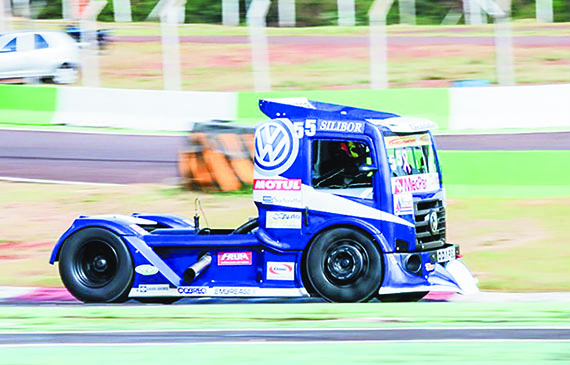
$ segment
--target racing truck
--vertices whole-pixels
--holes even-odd
[[[98,215],[78,217],[56,244],[50,259],[51,264],[58,262],[62,282],[72,295],[84,302],[123,302],[130,299],[146,302],[169,303],[185,297],[263,297],[278,298],[319,297],[331,302],[364,302],[376,298],[382,301],[418,301],[429,292],[471,293],[477,291],[475,279],[462,261],[458,245],[447,242],[445,195],[435,142],[431,130],[437,126],[429,120],[299,98],[259,100],[259,108],[269,119],[255,127],[253,198],[259,214],[233,230],[201,227],[198,214],[193,220],[170,214]]]

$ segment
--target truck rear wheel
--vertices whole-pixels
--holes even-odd
[[[129,251],[119,236],[105,229],[92,227],[81,230],[75,233],[65,241],[61,250],[59,261],[59,270],[62,281],[72,295],[83,302],[95,302],[99,303],[122,302],[128,300],[128,293],[132,285],[134,275],[132,259]]]
[[[347,228],[336,228],[320,234],[310,246],[305,262],[306,275],[315,291],[325,299],[332,302],[360,302],[368,300],[376,294],[381,283],[382,277],[382,263],[380,253],[371,240],[363,234],[355,230]]]

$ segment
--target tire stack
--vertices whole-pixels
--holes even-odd
[[[195,123],[193,129],[188,138],[188,146],[179,153],[178,163],[179,171],[185,185],[188,189],[209,191],[213,190],[228,191],[233,191],[245,189],[251,186],[253,182],[253,128],[243,127],[231,125],[226,122],[211,122],[209,123]]]

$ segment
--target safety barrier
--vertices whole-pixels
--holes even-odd
[[[265,118],[258,108],[258,99],[303,96],[310,99],[431,119],[439,126],[440,131],[459,131],[471,129],[495,130],[508,128],[517,129],[570,128],[570,104],[566,101],[570,93],[570,84],[549,85],[502,86],[482,87],[381,89],[284,91],[262,92],[218,92],[139,90],[100,88],[0,85],[0,123],[33,124],[61,124],[77,126],[162,131],[191,131],[192,122],[205,122],[211,120],[231,120],[243,125],[254,125]]]
[[[192,132],[189,136],[187,148],[179,153],[179,172],[183,179],[185,186],[191,189],[233,191],[242,189],[252,185],[253,181],[253,128],[236,126],[221,122],[195,123]]]

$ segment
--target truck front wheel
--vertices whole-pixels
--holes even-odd
[[[315,291],[328,301],[337,302],[360,302],[368,300],[376,294],[382,280],[382,263],[380,253],[371,240],[363,234],[355,230],[347,228],[336,228],[320,234],[310,246],[305,262],[306,275]]]
[[[134,275],[132,259],[128,249],[119,236],[105,229],[90,227],[77,232],[67,239],[62,247],[59,260],[59,270],[62,281],[73,296],[84,302],[108,303],[113,302],[125,302],[128,298],[128,293],[132,285]]]

